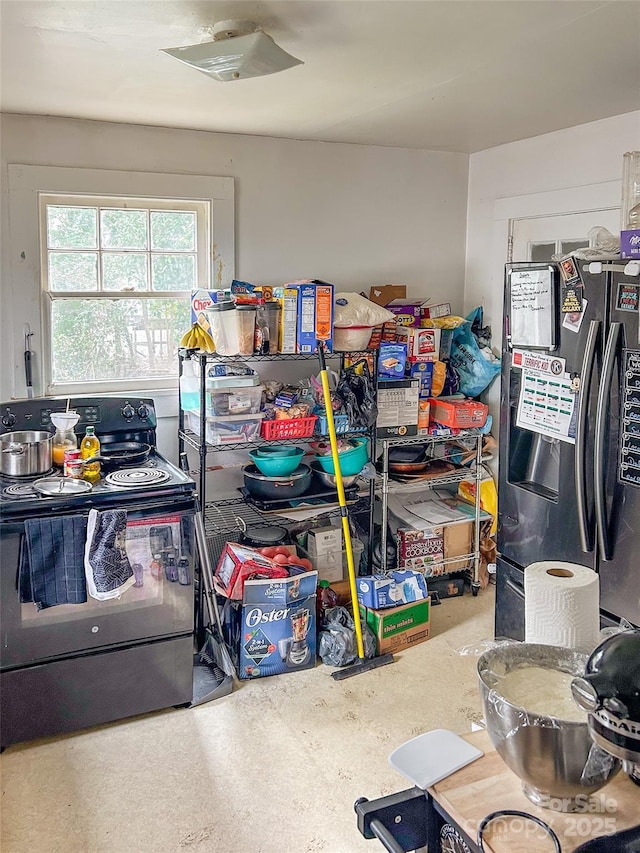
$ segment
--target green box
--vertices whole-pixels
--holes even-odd
[[[374,610],[360,606],[361,616],[373,631],[376,636],[378,654],[382,654],[401,650],[425,641],[430,638],[430,597],[423,600],[381,610]]]

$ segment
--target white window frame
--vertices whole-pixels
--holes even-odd
[[[24,370],[24,328],[27,323],[33,333],[34,388],[36,396],[49,395],[49,297],[42,286],[43,257],[46,263],[46,242],[41,240],[41,205],[47,196],[67,196],[77,203],[83,198],[111,201],[145,200],[154,205],[160,198],[171,204],[197,202],[208,208],[209,216],[205,265],[206,282],[202,281],[198,263],[198,287],[228,288],[235,274],[235,237],[234,183],[233,178],[180,174],[129,172],[10,164],[8,168],[11,280],[9,284],[13,358],[12,397],[26,397]],[[178,379],[162,381],[160,390],[154,382],[143,378],[132,382],[86,383],[75,385],[72,392],[86,395],[134,390],[141,394],[153,390],[154,396],[163,390],[174,397]],[[67,386],[56,386],[54,394],[64,394]],[[115,290],[111,298],[120,298],[121,294]],[[159,294],[166,299],[172,292]]]

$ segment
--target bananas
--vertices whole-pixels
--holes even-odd
[[[180,339],[180,347],[188,349],[198,349],[210,353],[215,352],[215,346],[212,338],[198,323],[194,323],[188,332]]]

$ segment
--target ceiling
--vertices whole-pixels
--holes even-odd
[[[640,1],[586,2],[578,0],[297,0],[266,2],[230,2],[170,0],[68,0],[1,0],[1,111],[49,115],[279,137],[451,151],[471,153],[508,142],[640,109]],[[257,21],[281,46],[306,64],[266,77],[220,83],[162,53],[160,49],[211,40],[212,24],[230,18]]]

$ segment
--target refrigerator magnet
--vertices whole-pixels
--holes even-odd
[[[583,284],[579,270],[579,269],[575,261],[571,256],[560,261],[560,271],[564,287],[582,288]]]
[[[572,332],[577,333],[579,332],[582,322],[584,318],[587,306],[587,300],[582,299],[582,308],[581,312],[570,312],[565,315],[562,323],[562,327]]]
[[[575,287],[565,285],[562,289],[562,296],[561,313],[566,314],[581,314],[583,310],[582,298],[578,293]]]
[[[619,283],[618,288],[616,302],[616,309],[621,311],[634,312],[638,312],[639,300],[639,289],[637,285],[624,283]]]

